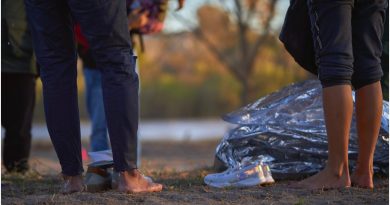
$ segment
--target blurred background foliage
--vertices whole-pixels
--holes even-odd
[[[143,53],[137,52],[139,58],[138,65],[141,85],[140,100],[142,119],[186,118],[214,118],[222,115],[291,83],[310,78],[309,74],[298,66],[285,50],[277,38],[287,6],[286,2],[273,0],[208,0],[200,0],[195,3],[187,2],[183,11],[174,12],[175,5],[169,13],[164,33],[144,37],[146,51]],[[79,107],[82,120],[86,118],[83,75],[82,77],[82,62],[79,62],[78,75]],[[42,87],[39,81],[37,88],[37,102],[35,114],[35,121],[43,121]]]

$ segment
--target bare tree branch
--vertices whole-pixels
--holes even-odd
[[[279,0],[254,0],[250,1],[246,4],[243,4],[243,0],[232,0],[235,7],[233,11],[224,4],[223,0],[219,0],[219,2],[226,13],[232,17],[236,18],[234,22],[236,28],[234,32],[237,37],[239,52],[239,56],[232,56],[220,49],[210,41],[204,31],[200,28],[192,29],[194,36],[204,44],[207,48],[228,71],[232,73],[235,78],[239,81],[243,88],[241,97],[242,103],[245,103],[248,99],[250,88],[249,79],[254,69],[254,64],[260,48],[269,39],[272,19],[274,18],[276,4]],[[257,34],[252,30],[250,26],[255,16],[260,16],[260,22],[261,32]],[[191,25],[189,20],[182,16],[175,15],[180,22],[187,26]],[[261,3],[265,3],[265,7],[260,7],[267,10],[262,13],[257,13]],[[254,44],[250,39],[255,37]],[[234,55],[238,54],[236,51]]]
[[[228,62],[229,62],[226,56],[220,51],[208,40],[203,31],[199,28],[195,29],[192,29],[193,33],[194,36],[204,44],[213,55],[217,58],[219,62],[231,72],[233,76],[235,76],[238,80],[242,81],[240,80],[246,79],[241,71],[240,73],[241,69],[238,69],[238,66],[229,64]],[[184,26],[188,27],[189,23],[190,24],[189,20],[182,16],[177,14],[175,14],[175,16]]]
[[[237,65],[230,64],[227,62],[229,62],[225,55],[222,54],[207,38],[201,30],[202,29],[197,29],[194,33],[196,38],[204,43],[204,44],[214,55],[220,62],[223,65],[239,80],[241,80],[245,79],[244,75],[243,74]]]
[[[246,60],[248,68],[249,69],[253,69],[253,65],[255,61],[255,59],[260,47],[264,44],[269,35],[270,31],[271,22],[275,14],[275,7],[278,0],[271,0],[270,7],[270,13],[265,22],[264,29],[263,33],[259,35],[254,45],[251,49],[248,55]],[[250,70],[249,73],[251,72]]]
[[[243,21],[243,14],[242,5],[240,1],[241,0],[234,0],[236,7],[236,12],[238,27],[238,38],[241,51],[241,58],[244,60],[247,54],[248,48],[248,44],[246,36],[247,36],[247,28],[246,22]]]

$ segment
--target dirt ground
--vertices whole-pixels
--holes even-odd
[[[215,147],[219,141],[184,142],[170,141],[160,141],[156,142],[142,142],[142,160],[141,169],[145,174],[153,177],[156,181],[164,184],[164,189],[161,193],[145,194],[122,194],[112,190],[107,192],[93,193],[86,192],[69,195],[58,194],[61,183],[59,172],[60,168],[51,145],[46,143],[34,143],[31,160],[32,170],[26,176],[2,173],[1,186],[1,204],[7,204],[165,204],[283,204],[389,204],[389,190],[388,177],[375,177],[376,188],[372,190],[353,188],[340,190],[320,191],[311,191],[287,188],[287,184],[292,181],[278,181],[273,185],[264,187],[260,186],[242,189],[238,188],[218,189],[208,187],[203,182],[203,177],[212,171],[211,167],[213,163]]]

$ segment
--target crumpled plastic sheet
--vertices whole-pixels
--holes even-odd
[[[264,97],[234,112],[227,114],[222,118],[226,121],[238,126],[226,133],[216,150],[216,159],[222,162],[226,168],[231,168],[260,161],[270,166],[273,176],[278,179],[285,178],[294,178],[301,177],[313,174],[321,170],[324,166],[327,159],[327,138],[323,116],[321,86],[318,80],[310,80],[291,85],[279,91]],[[387,101],[383,101],[383,110],[381,128],[374,157],[374,172],[388,175],[389,125],[389,107]],[[354,115],[350,133],[349,150],[350,165],[354,167],[358,151],[356,124],[355,113]]]

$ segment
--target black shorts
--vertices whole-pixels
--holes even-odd
[[[388,4],[388,0],[307,0],[308,4],[315,51],[316,61],[318,68],[318,75],[323,87],[349,84],[358,89],[366,85],[379,81],[383,75],[381,67],[382,41],[381,41],[384,30],[384,23]]]

